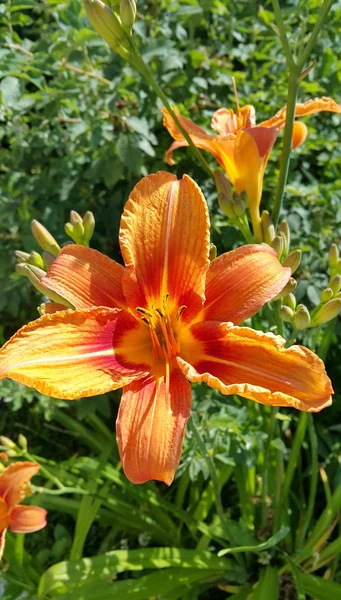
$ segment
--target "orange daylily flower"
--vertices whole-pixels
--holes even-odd
[[[218,135],[209,134],[186,118],[175,111],[183,127],[191,137],[195,145],[213,154],[218,162],[226,172],[237,193],[246,192],[248,199],[248,204],[256,241],[262,241],[259,210],[265,168],[270,154],[279,132],[285,126],[286,112],[286,107],[282,108],[275,116],[257,125],[255,109],[251,104],[237,109],[236,114],[232,109],[222,108],[216,111],[213,115],[211,125]],[[310,100],[296,105],[295,117],[301,117],[323,111],[341,113],[341,106],[329,98],[323,97]],[[163,108],[164,124],[175,141],[171,145],[166,154],[167,164],[174,165],[172,154],[175,149],[188,145],[182,134],[166,108]],[[307,128],[304,123],[294,122],[292,142],[292,149],[296,148],[303,143],[307,135]]]
[[[27,487],[31,479],[39,470],[39,464],[31,462],[16,462],[9,465],[0,475],[0,561],[2,557],[4,549],[6,532],[8,528],[15,533],[29,533],[37,531],[45,527],[47,511],[43,508],[27,505],[20,505],[26,494]]]
[[[224,394],[237,394],[261,403],[279,406],[292,406],[304,411],[317,411],[330,404],[332,388],[321,360],[306,348],[295,346],[285,349],[283,338],[238,326],[281,291],[290,278],[291,270],[283,267],[270,246],[246,245],[209,262],[209,219],[206,203],[201,190],[186,174],[180,181],[170,173],[161,172],[142,179],[133,190],[123,212],[120,228],[120,244],[125,267],[96,251],[79,245],[67,245],[51,266],[41,283],[73,305],[75,309],[51,311],[19,330],[0,352],[0,377],[9,377],[58,398],[71,399],[100,394],[124,387],[117,422],[117,438],[124,471],[133,483],[142,483],[153,478],[171,484],[180,458],[185,426],[191,410],[191,389],[188,381],[204,381]]]

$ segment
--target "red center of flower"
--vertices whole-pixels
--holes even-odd
[[[179,354],[180,348],[179,330],[180,328],[180,318],[182,313],[186,306],[182,306],[177,309],[169,310],[169,294],[166,294],[162,301],[162,308],[153,305],[150,310],[140,307],[136,308],[137,312],[141,314],[141,319],[148,326],[150,334],[154,359],[157,361],[162,360],[168,363]]]

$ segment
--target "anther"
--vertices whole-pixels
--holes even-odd
[[[186,305],[181,305],[183,306],[179,307],[176,318],[176,320],[180,320],[179,319],[181,316],[183,312],[187,307]]]
[[[149,311],[146,309],[141,307],[137,307],[136,310],[138,312],[151,318],[153,317],[153,314]]]

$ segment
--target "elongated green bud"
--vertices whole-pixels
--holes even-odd
[[[263,236],[263,241],[269,245],[271,245],[271,243],[275,237],[275,230],[270,214],[267,210],[263,210],[261,217],[261,225]]]
[[[331,280],[329,283],[328,287],[331,289],[332,289],[334,295],[338,294],[341,288],[341,276],[340,274],[336,274]]]
[[[93,214],[91,211],[87,211],[84,216],[83,218],[84,236],[84,242],[88,245],[93,235],[95,227],[95,219]]]
[[[44,270],[44,263],[42,257],[39,253],[35,251],[31,251],[28,261],[31,265],[38,267]]]
[[[299,266],[301,261],[302,251],[299,249],[292,251],[284,260],[283,263],[282,263],[284,267],[289,267],[291,270],[292,275],[295,271],[296,271]]]
[[[297,282],[294,278],[290,278],[288,282],[281,292],[271,300],[274,301],[281,299],[285,297],[289,294],[294,291],[297,286]]]
[[[321,303],[325,303],[332,299],[334,294],[332,289],[328,287],[322,291],[320,297]]]
[[[209,258],[209,260],[212,261],[217,257],[217,248],[212,242],[210,245]]]
[[[290,237],[290,229],[288,224],[286,221],[282,221],[279,225],[277,229],[277,235],[283,234],[285,242],[284,253],[286,254],[289,252],[291,235]]]
[[[123,27],[130,31],[135,21],[136,15],[136,5],[135,0],[120,0],[120,15]]]
[[[40,247],[44,250],[51,253],[55,256],[59,255],[61,249],[54,237],[50,233],[41,223],[34,219],[31,223],[31,227],[32,233]]]
[[[28,445],[27,443],[27,439],[24,435],[20,433],[18,437],[18,444],[21,449],[25,452],[27,452]]]
[[[75,211],[71,209],[70,216],[70,220],[72,227],[72,239],[77,243],[81,244],[83,243],[84,231],[83,221],[81,216]]]
[[[9,438],[5,436],[0,436],[0,442],[3,447],[7,449],[13,449],[11,450],[17,449],[17,445]]]
[[[117,51],[120,45],[121,40],[126,36],[125,32],[119,19],[113,11],[100,0],[85,0],[85,8],[90,21],[96,31],[108,44],[113,50]]]
[[[310,314],[306,306],[302,304],[298,305],[297,310],[293,318],[293,323],[294,327],[298,330],[301,330],[305,329],[309,326],[310,322]]]
[[[341,298],[333,298],[321,307],[312,317],[311,326],[318,326],[328,322],[336,317],[340,313],[341,309]]]
[[[278,259],[281,260],[285,245],[285,241],[282,235],[277,235],[272,241],[270,245],[276,251]]]
[[[218,201],[220,209],[226,214],[228,218],[233,220],[235,217],[233,206],[233,195],[232,188],[230,183],[225,176],[221,171],[215,171],[215,181],[217,189],[218,195]]]
[[[289,307],[284,305],[284,306],[281,307],[279,312],[280,316],[281,319],[286,322],[291,323],[293,318],[294,314],[293,310]]]
[[[58,294],[55,292],[45,287],[41,282],[42,278],[46,275],[45,271],[39,268],[29,264],[25,263],[26,264],[17,264],[15,270],[20,274],[27,277],[33,286],[43,295],[49,298],[53,301],[73,309],[73,307],[71,304]]]
[[[294,294],[291,293],[289,294],[283,298],[283,304],[288,307],[291,308],[294,312],[296,308],[296,299],[294,295]]]
[[[22,251],[15,251],[14,253],[16,258],[18,262],[23,263],[28,262],[30,255],[29,253]]]
[[[339,251],[337,246],[334,242],[330,247],[328,255],[329,257],[329,264],[331,267],[336,266],[340,257],[339,256]]]

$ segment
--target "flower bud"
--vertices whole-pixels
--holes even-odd
[[[44,264],[43,260],[41,256],[38,252],[34,251],[31,251],[29,258],[27,262],[32,265],[42,269],[44,270]]]
[[[302,251],[299,249],[292,251],[284,260],[283,263],[283,267],[289,267],[291,270],[292,275],[295,271],[296,271],[299,266],[301,261]]]
[[[295,311],[296,305],[296,299],[294,295],[294,294],[291,293],[289,294],[283,298],[283,303],[284,305],[289,307],[290,308],[294,311]]]
[[[135,21],[136,15],[136,5],[135,0],[120,0],[120,15],[123,27],[130,31]]]
[[[233,201],[233,208],[234,214],[236,217],[240,217],[243,215],[244,215],[246,207],[245,201],[240,197],[235,197]]]
[[[288,224],[286,221],[282,221],[279,225],[277,229],[277,235],[283,234],[282,235],[284,236],[285,244],[284,248],[284,252],[285,256],[288,252],[290,247],[290,229]]]
[[[44,251],[42,254],[42,257],[45,265],[48,270],[55,260],[55,256],[52,254],[48,252]]]
[[[42,278],[46,275],[46,272],[39,268],[29,264],[17,264],[15,268],[16,272],[22,275],[27,277],[34,287],[43,295],[49,298],[53,301],[60,304],[70,308],[74,308],[71,304],[55,292],[45,287],[41,282]]]
[[[32,220],[31,227],[32,233],[40,247],[44,250],[51,253],[55,256],[58,256],[60,251],[60,247],[57,242],[54,238],[49,232],[42,224],[35,220]]]
[[[23,263],[28,262],[30,255],[29,253],[21,251],[15,251],[14,253],[16,258],[19,263]]]
[[[270,301],[276,301],[285,297],[289,294],[294,291],[297,286],[297,282],[294,278],[290,278],[288,282],[281,292]]]
[[[334,298],[329,301],[316,311],[312,318],[311,322],[311,326],[318,326],[328,322],[333,319],[338,315],[341,310],[341,298]]]
[[[298,147],[302,144],[303,144],[307,136],[308,132],[307,126],[301,121],[295,121],[294,124],[292,138],[292,150],[296,149]]]
[[[97,32],[108,44],[113,50],[117,51],[120,46],[120,42],[124,38],[125,34],[124,30],[116,14],[105,4],[100,0],[85,0],[85,8],[89,19],[92,25]]]
[[[328,287],[321,292],[320,299],[321,303],[325,303],[332,299],[334,294],[332,289]]]
[[[297,310],[293,318],[293,325],[297,330],[301,330],[305,329],[309,326],[310,322],[310,314],[306,306],[302,304],[298,305]]]
[[[71,210],[70,213],[70,221],[73,226],[76,226],[83,223],[82,219],[78,212],[74,210]]]
[[[210,244],[209,259],[211,261],[213,261],[217,256],[217,250],[216,246],[212,243]]]
[[[0,442],[3,447],[10,450],[14,450],[17,449],[17,446],[12,440],[5,436],[0,436]]]
[[[263,237],[263,241],[269,245],[271,245],[271,243],[275,237],[275,230],[270,214],[267,210],[263,210],[261,217],[261,225]]]
[[[21,449],[25,452],[27,452],[27,439],[24,435],[20,433],[18,437],[18,444]]]
[[[291,323],[294,313],[292,309],[290,307],[283,305],[280,309],[279,314],[281,319],[286,322]]]
[[[225,176],[221,171],[215,171],[215,181],[218,193],[218,201],[220,209],[231,219],[235,218],[233,207],[233,194],[231,184]]]
[[[84,216],[83,218],[84,236],[84,242],[88,245],[93,235],[95,227],[95,219],[93,214],[91,211],[87,211]]]
[[[277,235],[272,241],[270,245],[275,250],[277,254],[277,258],[280,260],[284,251],[285,243],[284,237],[281,235]]]
[[[7,456],[6,452],[0,452],[0,460],[4,462],[8,462],[8,454]],[[1,466],[2,468],[2,465]]]
[[[336,274],[330,281],[328,286],[331,290],[332,289],[334,295],[338,294],[341,288],[341,276],[340,274]]]
[[[339,253],[337,245],[334,242],[330,247],[328,255],[329,257],[329,264],[331,267],[335,267],[337,264],[339,260]]]

